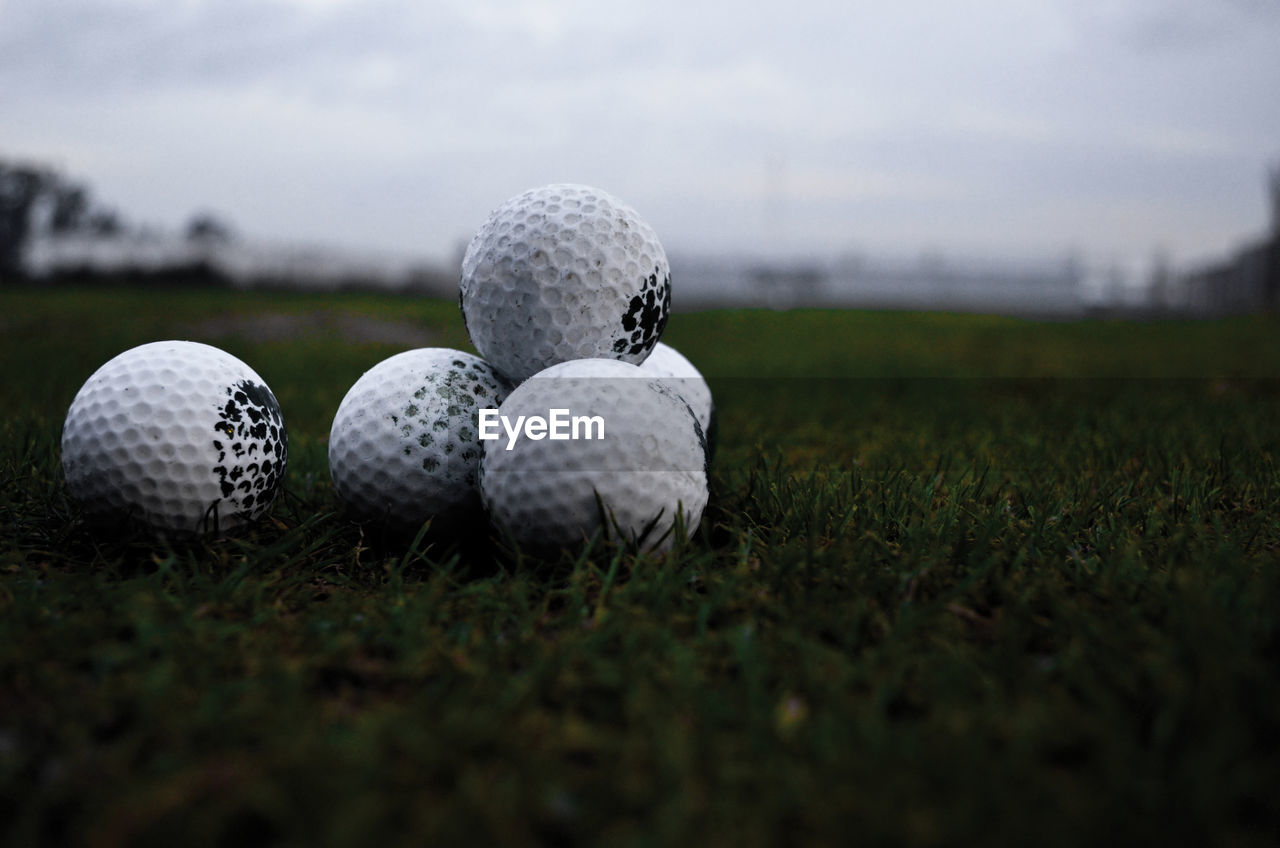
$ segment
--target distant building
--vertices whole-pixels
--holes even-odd
[[[1187,274],[1183,282],[1185,302],[1189,311],[1210,314],[1232,314],[1280,310],[1280,239],[1274,234],[1267,239],[1245,246],[1228,260],[1201,267]]]
[[[1218,315],[1280,310],[1280,166],[1271,171],[1269,183],[1272,217],[1270,231],[1266,237],[1243,246],[1228,259],[1196,268],[1184,275],[1180,286],[1187,309],[1193,312]]]
[[[1233,314],[1272,310],[1277,308],[1272,255],[1276,246],[1273,239],[1242,248],[1232,259],[1200,267],[1186,275],[1183,285],[1185,303],[1189,311],[1210,314]]]
[[[872,308],[961,311],[1068,317],[1084,313],[1083,270],[1076,261],[993,261],[950,259],[928,255],[912,259],[874,258],[852,255],[832,260],[791,261],[724,257],[715,258],[673,257],[672,266],[677,288],[673,305],[680,310],[730,306],[848,308]]]

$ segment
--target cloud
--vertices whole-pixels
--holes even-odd
[[[1213,3],[1205,3],[1194,0],[1164,0],[1158,3],[1120,3],[1121,17],[1112,23],[1121,41],[1137,52],[1155,54],[1184,54],[1239,44],[1243,40],[1255,38],[1269,30],[1274,34],[1280,21],[1280,6],[1267,0],[1223,0]]]

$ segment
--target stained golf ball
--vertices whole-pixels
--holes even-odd
[[[671,289],[668,259],[654,231],[633,209],[602,190],[578,184],[557,184],[530,190],[501,204],[482,225],[465,251],[460,278],[460,305],[470,338],[482,356],[515,384],[556,363],[583,358],[606,358],[641,363],[656,344],[669,317]]]
[[[90,518],[131,516],[156,529],[183,535],[226,531],[252,521],[266,512],[282,488],[287,462],[287,435],[278,402],[262,378],[245,363],[218,348],[192,341],[161,341],[134,347],[109,360],[87,380],[72,401],[64,423],[61,444],[61,460],[68,491]]]
[[[496,439],[486,439],[480,477],[481,495],[492,520],[521,543],[540,548],[572,546],[598,533],[650,549],[667,549],[673,544],[676,515],[681,514],[686,535],[695,531],[708,499],[705,441],[694,414],[682,397],[634,365],[608,359],[586,359],[562,363],[544,370],[515,388],[498,410],[504,432]],[[547,426],[529,427],[529,422],[540,417]],[[520,431],[513,439],[508,430]]]
[[[357,518],[405,526],[419,525],[431,516],[454,520],[481,514],[476,480],[482,449],[477,437],[477,409],[485,407],[497,408],[507,394],[506,382],[485,361],[469,353],[443,348],[424,348],[396,354],[372,367],[351,387],[337,410],[330,433],[329,467],[337,494]]]

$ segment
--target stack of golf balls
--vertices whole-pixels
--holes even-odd
[[[328,458],[335,491],[356,519],[413,528],[427,521],[451,527],[484,515],[524,546],[560,549],[599,535],[653,549],[669,548],[680,533],[692,534],[707,502],[707,438],[713,411],[707,384],[689,361],[659,340],[669,315],[671,287],[667,257],[654,232],[635,211],[600,189],[559,183],[525,192],[498,207],[482,225],[463,256],[459,306],[478,356],[446,348],[422,348],[395,355],[367,371],[346,393],[331,424]],[[109,361],[86,381],[66,414],[61,455],[69,491],[91,516],[132,516],[163,532],[197,534],[230,530],[264,515],[283,485],[288,442],[279,406],[263,380],[243,362],[216,348],[194,342],[168,341],[139,346]]]
[[[693,365],[659,340],[669,314],[671,290],[667,256],[652,229],[630,208],[600,189],[562,183],[531,190],[501,204],[482,225],[465,252],[460,277],[460,305],[467,331],[481,357],[439,348],[411,351],[382,362],[360,378],[341,403],[330,435],[329,460],[336,491],[357,516],[413,526],[429,518],[449,521],[484,508],[490,520],[523,544],[538,548],[570,546],[598,533],[651,548],[669,548],[678,526],[688,535],[696,528],[708,498],[705,433],[711,418],[711,395]],[[554,432],[504,430],[511,422],[554,419],[561,410],[567,434],[571,418],[602,423],[587,439],[557,439]]]

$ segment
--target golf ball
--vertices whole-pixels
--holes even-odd
[[[506,382],[483,360],[471,354],[444,348],[424,348],[396,354],[372,367],[349,390],[337,410],[330,433],[329,467],[337,494],[358,518],[384,520],[393,525],[414,526],[433,516],[454,519],[480,514],[480,503],[475,484],[482,448],[477,438],[477,409],[487,407],[497,408],[507,394]]]
[[[521,543],[540,548],[560,548],[578,543],[598,532],[651,549],[668,549],[674,541],[675,516],[682,512],[685,533],[693,534],[708,499],[705,441],[692,410],[679,395],[632,364],[606,359],[583,359],[551,366],[514,389],[498,410],[504,431],[498,439],[486,439],[480,474],[481,495],[492,520]]]
[[[121,353],[98,369],[78,391],[66,415],[61,442],[62,465],[68,490],[91,518],[132,516],[158,530],[182,535],[226,531],[254,520],[268,509],[283,485],[287,459],[287,436],[279,405],[262,378],[239,359],[215,347],[190,341],[161,341],[142,345]]]
[[[470,338],[481,355],[515,384],[558,362],[587,358],[610,358],[640,364],[656,344],[668,319],[671,290],[668,260],[656,234],[632,209],[600,189],[574,184],[557,184],[530,190],[500,205],[481,226],[465,251],[460,278],[460,305]]]
[[[696,415],[704,434],[709,434],[713,415],[713,398],[709,387],[702,375],[694,365],[676,349],[662,342],[658,342],[649,356],[640,366],[643,371],[661,380],[682,396]]]

